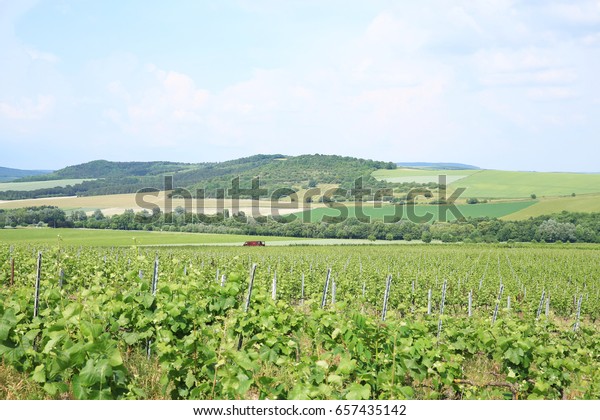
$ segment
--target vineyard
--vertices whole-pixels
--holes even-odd
[[[65,247],[60,242],[54,246],[0,245],[0,367],[13,370],[39,386],[45,398],[106,399],[480,399],[600,399],[600,341],[598,318],[600,314],[600,248],[589,246],[430,245],[249,247],[141,248]]]

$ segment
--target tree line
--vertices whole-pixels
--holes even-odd
[[[270,216],[250,217],[242,213],[231,215],[227,210],[215,215],[189,213],[178,207],[174,212],[165,214],[157,208],[151,212],[145,210],[138,212],[128,210],[121,214],[108,216],[97,210],[89,216],[81,210],[68,213],[54,206],[42,206],[5,210],[0,210],[0,228],[8,229],[23,226],[40,226],[56,228],[79,228],[212,233],[294,237],[384,240],[412,240],[452,242],[565,242],[600,243],[600,213],[581,213],[565,212],[518,221],[505,221],[489,217],[472,218],[441,223],[421,224],[403,220],[393,223],[378,221],[367,223],[351,218],[336,223],[317,222],[309,223],[298,220],[291,221],[289,216],[274,217]]]

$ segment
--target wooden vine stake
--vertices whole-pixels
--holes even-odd
[[[151,286],[151,291],[153,296],[157,295],[156,294],[158,279],[158,275],[159,265],[158,254],[155,259],[153,276]],[[147,358],[150,359],[151,353],[151,348],[152,340],[149,339],[147,342]]]
[[[542,309],[545,299],[545,290],[543,290],[539,304],[536,316],[536,321],[540,319],[539,318],[541,314]]]
[[[471,317],[472,315],[472,290],[470,290],[468,296],[468,317]]]
[[[248,311],[250,304],[251,295],[252,295],[253,286],[257,264],[255,262],[252,266],[250,276],[250,281],[248,290],[247,297],[244,308],[244,312],[248,312]]]
[[[34,311],[33,316],[35,318],[38,316],[39,312],[39,307],[40,285],[41,276],[42,258],[42,251],[38,252],[37,267],[36,279],[35,286]]]
[[[14,257],[11,257],[10,268],[11,266],[10,282],[10,286],[13,286],[14,282]]]
[[[225,285],[227,277],[226,279],[226,275],[222,275],[221,278],[221,284],[220,284],[222,288]]]
[[[331,274],[331,268],[328,268],[326,279],[323,291],[322,299],[321,304],[321,309],[323,309],[325,307],[327,295],[329,287],[330,280]]]
[[[277,293],[277,275],[275,270],[274,272],[274,276],[272,280],[272,286],[271,290],[272,298],[273,301],[276,301]]]
[[[583,296],[584,295],[581,295],[577,303],[577,308],[576,321],[574,325],[573,331],[577,331],[579,327],[579,323],[580,317],[581,307]]]
[[[250,305],[251,295],[252,297],[253,286],[257,264],[255,262],[252,266],[250,274],[250,281],[249,283],[247,297],[245,303],[244,309],[244,313],[247,313]],[[240,350],[242,346],[243,340],[243,336],[241,333],[239,338],[238,345],[238,350]]]
[[[430,288],[428,291],[428,298],[427,311],[427,315],[431,315],[431,310],[432,306],[431,301],[432,295],[432,291]]]
[[[495,309],[493,315],[492,321],[492,325],[494,324],[497,318],[498,311],[501,298],[502,298],[503,290],[504,290],[504,286],[505,285],[501,284],[497,300],[496,301]]]
[[[393,275],[389,274],[386,281],[386,286],[384,296],[381,321],[385,321],[386,318],[388,305],[389,295],[391,284],[392,276]]]
[[[440,318],[438,324],[438,329],[437,338],[439,342],[439,340],[442,328],[442,319],[444,308],[447,284],[447,280],[444,280],[443,286],[442,289],[442,295],[440,307]]]
[[[59,287],[62,291],[63,288],[64,282],[64,270],[61,268],[59,272]]]
[[[305,294],[305,277],[304,273],[302,273],[301,282],[301,302],[304,302]]]
[[[154,297],[156,294],[158,279],[159,261],[157,256],[155,260],[153,276],[151,290]]]

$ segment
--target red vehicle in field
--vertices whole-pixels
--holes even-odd
[[[242,245],[245,246],[265,246],[265,242],[263,241],[247,241]]]

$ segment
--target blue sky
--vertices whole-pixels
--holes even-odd
[[[451,161],[469,163],[488,168],[548,171],[600,171],[597,149],[600,141],[600,1],[435,0],[414,2],[388,1],[237,0],[199,1],[63,1],[0,0],[0,166],[54,169],[95,159],[122,160],[221,161],[259,153],[303,154],[308,153],[338,154],[392,161]]]

